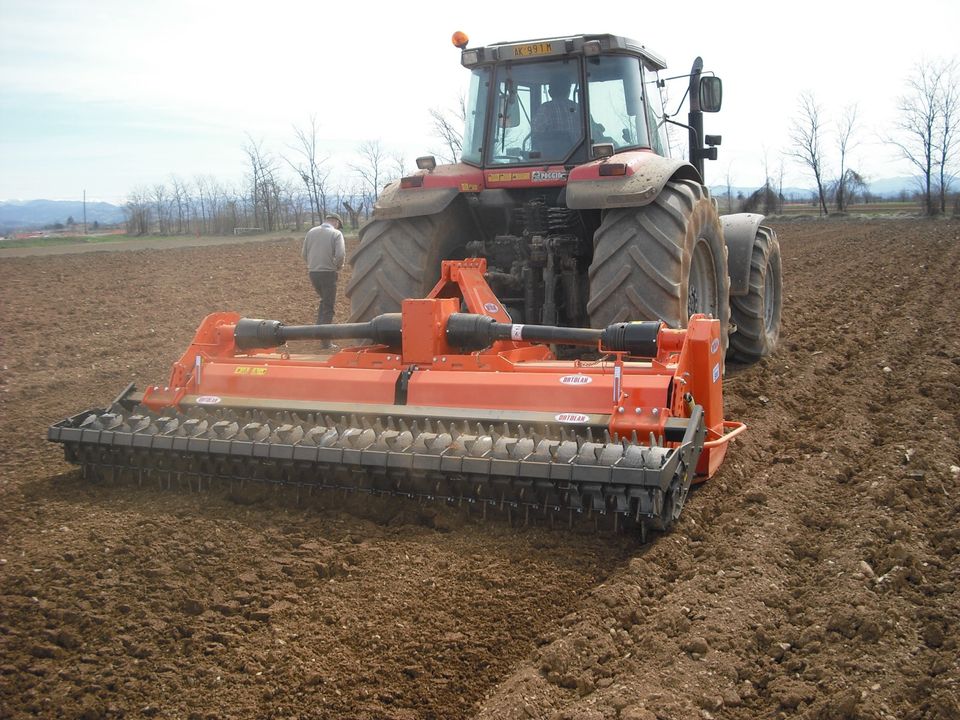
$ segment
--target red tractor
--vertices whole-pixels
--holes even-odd
[[[515,322],[601,328],[620,321],[659,320],[681,329],[692,314],[705,313],[721,320],[721,339],[729,357],[751,362],[772,352],[780,330],[781,268],[777,235],[755,214],[721,215],[703,180],[703,160],[716,158],[720,136],[703,135],[703,113],[721,109],[721,79],[704,73],[698,57],[689,75],[688,160],[670,158],[664,123],[680,124],[664,114],[662,98],[664,60],[636,41],[613,35],[579,35],[468,48],[465,34],[454,34],[463,65],[471,71],[461,162],[438,166],[432,156],[417,158],[418,172],[386,186],[376,203],[372,221],[361,230],[361,243],[351,259],[353,274],[347,289],[354,323],[399,310],[402,300],[427,295],[440,276],[442,260],[485,257],[486,279]]]

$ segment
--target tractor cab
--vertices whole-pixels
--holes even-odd
[[[649,149],[666,156],[656,73],[665,67],[664,61],[632,41],[611,35],[560,38],[464,49],[461,62],[473,72],[466,106],[466,121],[462,160],[482,168],[515,165],[579,165],[607,153],[635,149]]]
[[[378,314],[396,312],[403,298],[422,297],[437,285],[443,260],[482,257],[486,268],[484,279],[514,323],[600,328],[616,322],[649,320],[683,328],[692,315],[709,314],[722,320],[721,345],[727,344],[732,277],[738,294],[747,296],[755,286],[748,278],[754,251],[775,255],[773,233],[760,232],[758,215],[729,216],[722,223],[704,180],[704,160],[716,158],[720,135],[704,135],[703,114],[720,110],[722,85],[697,56],[689,73],[661,79],[666,61],[633,40],[610,34],[568,36],[470,47],[466,35],[457,31],[452,40],[472,78],[465,104],[465,125],[459,162],[439,166],[432,154],[417,158],[418,172],[388,185],[377,198],[372,222],[361,230],[361,244],[352,259],[353,272],[347,292],[351,300],[351,322],[369,321]],[[661,92],[666,81],[687,78],[687,123],[665,114]],[[666,122],[687,129],[687,157],[672,158],[665,137]],[[764,338],[740,352],[760,357],[773,345],[774,330],[749,335]],[[740,315],[734,322],[744,328],[759,321]]]

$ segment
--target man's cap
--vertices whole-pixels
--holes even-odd
[[[329,212],[325,214],[324,219],[333,219],[337,221],[342,225],[343,225],[342,217],[338,214],[333,212]]]

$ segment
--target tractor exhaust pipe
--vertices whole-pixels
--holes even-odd
[[[703,65],[702,57],[697,57],[694,62],[690,73],[689,86],[688,138],[689,148],[688,158],[700,175],[704,180],[703,112],[700,103],[700,82]]]

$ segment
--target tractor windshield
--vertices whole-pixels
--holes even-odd
[[[481,67],[473,71],[468,99],[462,158],[468,163],[494,165],[556,163],[582,163],[588,159],[591,145],[610,142],[616,150],[651,146],[641,64],[638,58],[625,55],[605,55],[585,58],[586,93],[584,90],[579,57],[570,57],[562,59],[503,64],[496,67]]]
[[[591,129],[591,144],[612,143],[617,151],[631,147],[650,147],[649,138],[641,66],[638,58],[626,56],[596,56],[587,58],[586,63]]]
[[[488,163],[496,165],[536,162],[563,162],[573,154],[583,155],[584,124],[579,64],[574,58],[531,63],[506,64],[498,67],[494,88],[492,122],[489,135],[490,141],[486,154]]]

